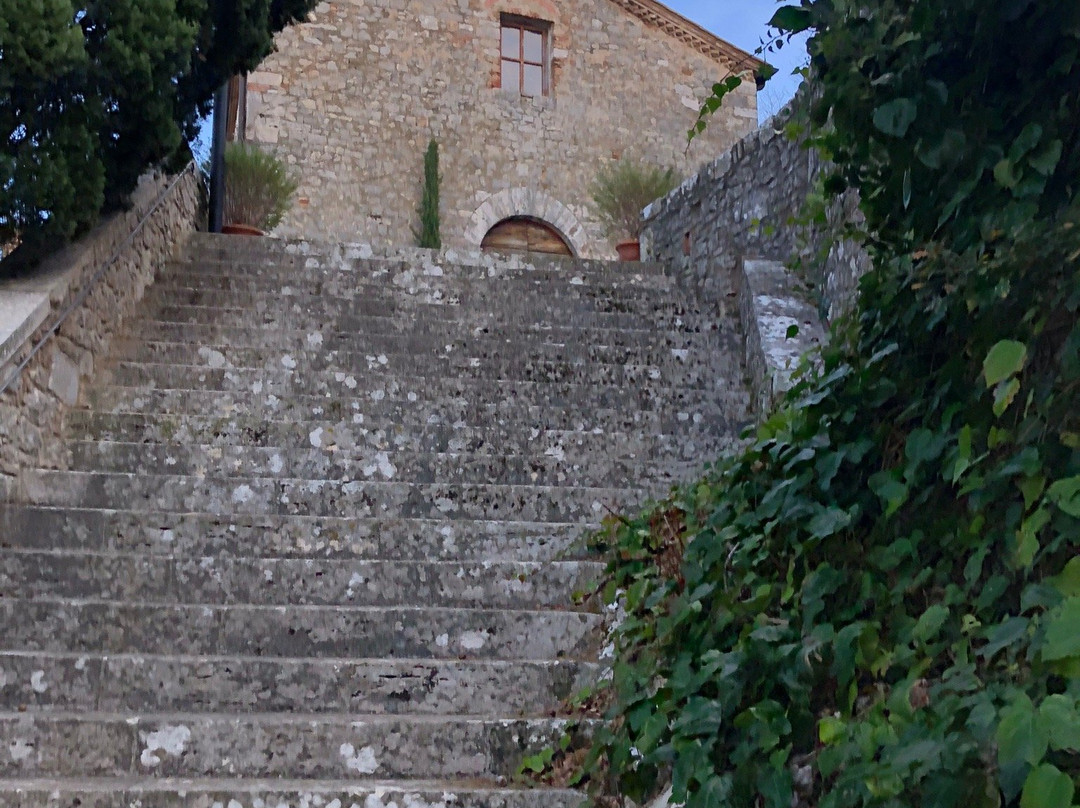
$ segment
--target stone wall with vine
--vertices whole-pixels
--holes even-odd
[[[843,230],[857,215],[857,197],[853,192],[826,204],[822,190],[823,176],[828,167],[798,134],[796,122],[810,99],[803,90],[791,105],[648,209],[642,238],[645,255],[668,264],[705,296],[716,283],[716,275],[735,270],[740,258],[776,261],[789,265],[808,283],[810,298],[825,319],[834,319],[854,306],[859,278],[870,264],[861,246],[842,237]]]

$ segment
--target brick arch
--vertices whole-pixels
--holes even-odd
[[[503,190],[491,196],[476,209],[470,218],[469,226],[465,234],[466,242],[471,246],[479,246],[490,229],[503,220],[518,217],[528,217],[541,221],[556,230],[570,246],[576,257],[589,254],[589,246],[585,229],[575,215],[567,206],[544,192],[531,188],[520,187]]]

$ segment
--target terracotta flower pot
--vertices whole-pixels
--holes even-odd
[[[222,234],[237,235],[261,236],[266,234],[261,230],[250,225],[235,223],[222,225]]]
[[[616,244],[616,250],[621,261],[640,261],[640,242],[636,239],[622,241]]]

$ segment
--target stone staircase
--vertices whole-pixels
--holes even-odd
[[[603,618],[581,595],[597,580],[601,565],[583,556],[578,539],[607,513],[661,493],[732,440],[747,408],[733,327],[713,313],[696,310],[658,266],[428,255],[379,260],[354,247],[196,235],[179,259],[162,270],[139,319],[131,323],[83,407],[66,418],[70,470],[25,470],[18,502],[0,508],[0,807],[189,808],[577,808],[581,795],[563,788],[530,789],[513,777],[522,757],[557,742],[566,729],[566,697],[597,677]]]

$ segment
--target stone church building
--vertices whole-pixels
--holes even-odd
[[[413,245],[422,190],[423,154],[432,136],[440,143],[442,237],[444,246],[476,248],[512,231],[511,238],[524,238],[538,250],[562,250],[583,257],[611,257],[614,251],[589,210],[589,188],[599,168],[622,157],[675,168],[686,177],[757,126],[755,71],[762,63],[654,0],[335,0],[319,4],[307,22],[279,34],[275,51],[247,80],[240,111],[240,133],[298,167],[301,182],[296,205],[278,232],[286,236],[322,237],[391,247]],[[711,86],[734,70],[747,73],[747,80],[724,103],[706,131],[687,148],[686,134]]]

